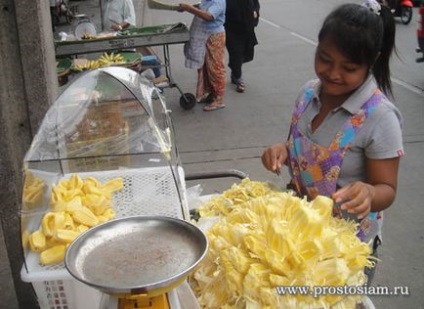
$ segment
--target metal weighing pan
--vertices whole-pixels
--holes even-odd
[[[183,282],[191,271],[197,266],[207,253],[208,241],[204,233],[194,225],[184,220],[160,216],[136,216],[112,220],[92,228],[81,235],[71,243],[67,251],[65,259],[65,265],[70,274],[78,280],[107,294],[121,296],[126,295],[143,294],[154,296],[168,292]]]

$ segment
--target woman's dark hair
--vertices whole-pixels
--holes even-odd
[[[361,64],[365,64],[371,69],[379,87],[386,94],[392,95],[392,90],[389,64],[391,55],[395,47],[395,23],[392,14],[387,7],[381,6],[380,15],[372,11],[367,7],[356,4],[344,4],[337,8],[327,16],[320,31],[318,36],[319,42],[327,38],[331,39],[345,56],[355,63]]]

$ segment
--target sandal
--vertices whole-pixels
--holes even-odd
[[[212,103],[214,99],[214,95],[211,93],[203,95],[200,99],[197,99],[197,103],[202,104],[208,104]]]
[[[244,82],[238,82],[236,85],[236,91],[240,93],[243,93],[245,90],[245,86]]]
[[[206,111],[213,111],[225,108],[226,107],[224,103],[216,101],[213,102],[203,107],[203,110]]]

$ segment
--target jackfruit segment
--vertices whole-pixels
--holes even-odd
[[[43,205],[43,201],[44,193],[46,186],[43,180],[35,175],[29,171],[25,171],[25,178],[24,182],[22,200],[24,209],[32,209],[40,207]]]
[[[44,215],[41,221],[41,226],[39,230],[29,234],[28,239],[29,246],[32,251],[40,253],[40,264],[44,265],[61,262],[63,259],[66,248],[76,237],[90,228],[101,223],[115,218],[116,214],[112,208],[112,194],[123,189],[123,182],[122,178],[115,178],[103,184],[94,177],[90,177],[83,181],[78,174],[73,174],[69,179],[60,181],[57,185],[52,186],[50,201],[51,210]]]
[[[316,297],[312,295],[290,294],[278,295],[277,286],[307,286],[312,289],[316,286],[326,286],[335,287],[347,285],[356,286],[365,284],[364,267],[372,267],[374,263],[370,257],[371,251],[369,245],[360,241],[356,236],[356,223],[332,217],[333,200],[321,195],[309,203],[306,199],[301,199],[288,192],[277,192],[270,189],[266,183],[255,182],[245,179],[238,185],[234,185],[221,195],[215,197],[199,208],[201,216],[219,216],[220,218],[207,232],[210,246],[207,255],[191,276],[191,283],[202,308],[354,308],[361,299],[359,295],[323,295]]]

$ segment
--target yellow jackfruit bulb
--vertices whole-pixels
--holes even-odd
[[[43,186],[39,187],[32,186],[30,187],[24,187],[23,190],[23,203],[24,207],[29,208],[31,209],[36,208],[41,206],[43,201],[43,196],[44,190]]]
[[[76,174],[73,174],[69,180],[68,185],[68,189],[82,189],[84,183],[80,176]]]
[[[254,257],[259,258],[263,257],[265,253],[269,248],[267,247],[265,237],[262,235],[251,233],[244,238],[244,244],[250,253],[251,256]]]
[[[54,232],[53,233],[54,227],[55,213],[53,212],[47,212],[43,217],[41,225],[42,229],[42,231],[46,237],[52,237]]]
[[[65,214],[65,218],[64,222],[63,229],[72,230],[76,229],[75,228],[75,225],[71,215],[67,212]]]
[[[331,217],[334,204],[333,200],[330,198],[322,195],[318,195],[315,199],[311,201],[311,207],[317,211],[325,221],[323,221],[327,223]]]
[[[59,200],[53,203],[52,201],[50,204],[51,209],[56,212],[61,211],[66,211],[67,203],[69,203],[63,200]]]
[[[266,233],[266,239],[268,247],[273,250],[280,253],[280,254],[284,255],[288,254],[290,249],[287,244],[288,236],[289,231],[286,225],[276,220],[272,220],[268,226]]]
[[[60,243],[53,237],[46,237],[46,249],[56,246],[62,244]]]
[[[71,215],[74,221],[78,223],[83,224],[90,227],[97,225],[99,222],[98,218],[95,216],[91,210],[85,207],[83,207],[78,210],[74,211]]]
[[[284,255],[277,252],[273,250],[267,250],[261,258],[261,260],[273,270],[275,274],[286,276],[290,276],[293,272],[293,270],[287,259]]]
[[[58,183],[57,187],[63,189],[61,190],[66,190],[64,191],[68,190],[69,186],[69,179],[63,179]]]
[[[102,215],[98,215],[97,217],[99,224],[109,221],[110,220],[106,217]]]
[[[102,193],[101,189],[97,187],[90,183],[85,183],[82,189],[82,191],[86,194],[91,194],[102,195]]]
[[[323,246],[320,241],[319,239],[311,239],[299,244],[298,247],[298,251],[299,253],[304,259],[309,260],[313,260],[315,261],[321,257],[323,252]]]
[[[65,222],[65,212],[61,211],[63,212],[55,212],[54,214],[53,234],[54,232],[54,231],[60,229],[64,228]]]
[[[79,210],[83,208],[82,200],[80,196],[77,196],[66,204],[66,211],[70,213],[71,214],[74,212]]]
[[[291,283],[290,279],[288,277],[271,273],[269,276],[269,280],[272,286],[276,286],[274,287],[281,286],[289,286]]]
[[[64,243],[71,243],[80,233],[76,231],[71,230],[59,229],[55,231],[55,233],[54,238],[58,241]]]
[[[75,197],[82,196],[83,194],[82,190],[78,188],[71,188],[73,189],[68,189],[64,195],[63,198],[65,201],[70,201],[74,199]]]
[[[299,238],[303,240],[308,239],[311,237],[320,237],[324,226],[324,221],[319,214],[317,210],[312,208],[307,205],[300,205],[293,214],[291,220],[288,221],[288,226],[294,238],[295,239]]]
[[[346,284],[346,281],[350,274],[350,271],[347,265],[345,260],[340,258],[334,258],[327,260],[321,261],[317,263],[315,268],[312,271],[312,275],[314,278],[317,285],[324,286],[342,286]]]
[[[37,195],[39,195],[40,192],[38,188],[36,187],[30,186],[32,187],[25,187],[24,185],[23,192],[23,197],[24,201],[28,202],[32,200],[34,200],[38,198]]]
[[[58,245],[53,247],[52,247],[41,252],[39,258],[40,264],[45,265],[52,264],[60,262],[64,260],[66,251],[66,245]]]
[[[89,177],[85,179],[84,182],[83,186],[88,186],[101,187],[101,183],[95,178],[93,177]]]
[[[87,194],[84,199],[83,202],[87,207],[89,207],[92,212],[96,215],[100,215],[104,213],[111,205],[111,201],[102,195],[91,194]]]
[[[114,219],[116,215],[116,213],[113,209],[109,208],[102,214],[102,215],[108,219],[109,220]]]
[[[244,278],[243,285],[244,291],[249,295],[258,300],[259,296],[259,288],[264,287],[269,287],[270,285],[269,279],[270,271],[264,264],[256,263],[251,264],[247,273]]]
[[[79,224],[75,229],[77,232],[82,233],[88,230],[89,228],[88,226],[81,224]]]
[[[63,200],[63,197],[66,192],[67,189],[59,185],[57,185],[53,184],[52,187],[51,194],[51,198],[50,202],[53,204],[58,201],[61,200]]]
[[[225,258],[221,258],[221,266],[223,267],[224,271],[224,275],[226,279],[228,286],[232,292],[238,293],[237,292],[237,291],[241,291],[243,286],[243,281],[244,275],[238,272],[232,265],[230,261]]]
[[[41,230],[38,230],[29,235],[29,243],[31,251],[35,252],[39,252],[43,251],[46,247],[46,240],[45,236]]]
[[[113,193],[122,189],[124,184],[123,183],[123,179],[119,177],[111,180],[102,185],[102,189]]]
[[[226,258],[232,265],[236,271],[242,274],[246,274],[250,266],[255,260],[248,257],[245,253],[245,251],[239,248],[235,247],[230,247],[222,252],[221,254],[221,258]]]

